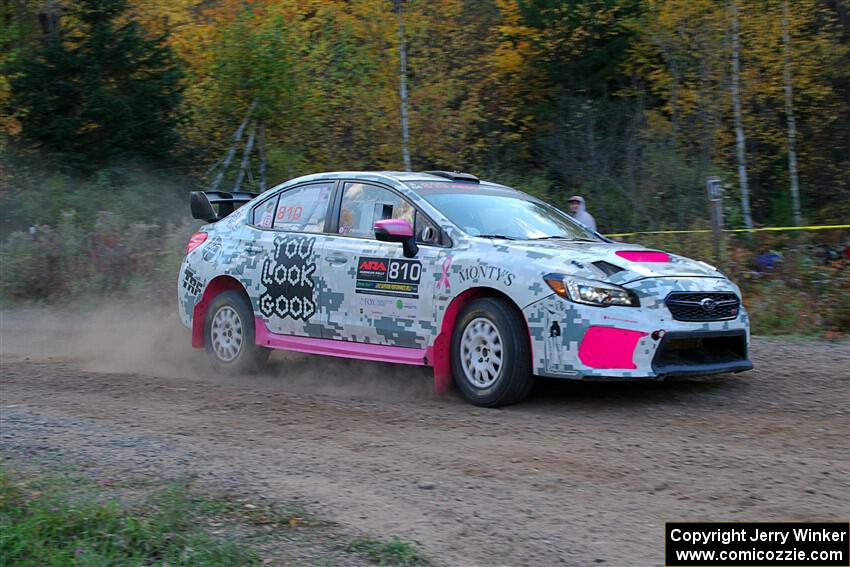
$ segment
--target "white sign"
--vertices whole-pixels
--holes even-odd
[[[707,185],[708,197],[710,201],[720,201],[722,198],[722,187],[720,178],[715,176],[707,177]]]

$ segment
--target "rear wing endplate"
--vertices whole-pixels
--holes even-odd
[[[220,220],[232,213],[235,209],[257,197],[259,193],[245,192],[201,191],[196,191],[190,193],[190,206],[193,218],[212,223]],[[218,206],[217,211],[214,205]]]

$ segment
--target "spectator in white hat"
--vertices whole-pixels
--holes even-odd
[[[597,231],[597,226],[594,218],[586,209],[585,201],[583,197],[576,195],[569,198],[568,202],[570,206],[570,213],[573,218],[588,228],[594,231]]]

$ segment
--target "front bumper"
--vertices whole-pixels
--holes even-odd
[[[736,317],[730,320],[693,322],[676,320],[662,300],[670,291],[737,291],[723,287],[732,285],[728,280],[700,278],[658,278],[632,289],[651,288],[641,299],[641,307],[599,307],[580,305],[553,295],[524,308],[531,338],[535,374],[548,377],[578,379],[662,379],[667,377],[741,372],[753,368],[748,356],[749,338],[749,322],[747,312],[741,307]]]
[[[749,358],[746,331],[742,329],[733,331],[724,331],[682,332],[666,333],[660,342],[653,359],[652,368],[657,378],[680,376],[705,375],[723,373],[736,373],[752,369],[753,365]]]

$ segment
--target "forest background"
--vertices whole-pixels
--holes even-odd
[[[3,301],[68,299],[118,291],[171,301],[177,269],[189,232],[187,192],[212,187],[258,191],[300,174],[331,170],[459,169],[524,190],[565,209],[569,195],[583,194],[603,233],[708,228],[707,176],[719,176],[724,187],[723,210],[727,228],[847,224],[850,220],[850,4],[845,0],[237,0],[0,0],[0,233]],[[728,238],[724,257],[716,258],[705,233],[637,236],[633,239],[718,263],[744,286],[756,331],[837,334],[850,331],[850,270],[843,256],[849,232],[837,230],[746,234]]]

